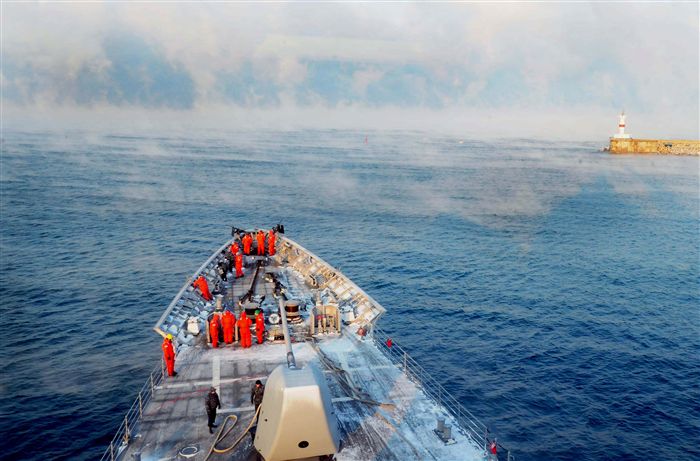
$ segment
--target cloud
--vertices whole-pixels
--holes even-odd
[[[179,64],[168,61],[151,46],[136,37],[120,35],[105,37],[103,45],[105,59],[99,61],[97,71],[88,63],[80,69],[75,82],[76,102],[87,104],[105,100],[116,105],[125,103],[151,107],[192,108],[194,101],[194,88],[192,78]]]
[[[360,95],[366,95],[366,91],[368,86],[379,81],[384,77],[385,73],[378,69],[363,69],[355,71],[352,75],[352,87],[354,92]]]
[[[3,101],[18,107],[34,107],[42,110],[113,106],[129,111],[134,108],[203,111],[224,104],[236,109],[279,110],[282,115],[295,108],[305,113],[335,109],[333,120],[361,110],[412,110],[407,120],[439,110],[442,115],[483,111],[513,118],[524,111],[539,114],[572,113],[605,113],[612,117],[621,107],[667,135],[698,137],[698,4],[689,4],[445,4],[255,4],[71,3],[11,3],[3,6],[3,63],[1,76]],[[666,115],[671,113],[680,124],[671,124]]]
[[[46,42],[38,42],[34,36],[24,46],[18,45],[14,36],[8,46],[3,48],[3,97],[14,103],[32,104],[38,102],[61,104],[67,103],[90,106],[103,101],[117,106],[126,104],[147,107],[191,108],[194,102],[195,92],[193,80],[180,62],[168,60],[157,44],[147,42],[139,36],[121,32],[86,34],[90,44],[84,48],[68,31],[46,33]],[[56,41],[61,42],[63,36],[69,36],[65,46],[76,47],[76,51],[56,47]]]
[[[263,57],[278,57],[282,56],[306,60],[335,61],[344,61],[370,63],[404,62],[409,61],[419,61],[423,58],[418,51],[397,40],[375,40],[334,36],[331,40],[327,37],[284,35],[271,35],[255,49],[255,55]]]

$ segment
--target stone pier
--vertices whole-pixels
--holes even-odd
[[[626,154],[630,153],[651,154],[674,155],[700,155],[700,141],[696,140],[668,140],[642,139],[626,138],[628,139],[611,138],[608,151],[615,154]]]

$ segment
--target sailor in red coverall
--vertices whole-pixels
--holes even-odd
[[[265,236],[262,230],[259,230],[256,236],[257,244],[257,253],[260,257],[261,256],[265,254]]]
[[[252,241],[252,236],[248,233],[247,233],[242,237],[243,250],[246,255],[249,255],[251,251]]]
[[[177,374],[174,370],[175,354],[172,342],[173,337],[171,334],[167,334],[162,343],[162,348],[167,369],[168,376],[176,376]]]
[[[263,338],[265,330],[265,325],[264,314],[259,310],[257,310],[255,319],[256,331],[256,335],[258,344],[263,344]]]
[[[234,340],[234,327],[236,319],[234,314],[230,311],[226,310],[223,314],[222,319],[222,324],[224,340],[225,344],[232,344]]]
[[[236,272],[235,277],[238,278],[243,277],[243,268],[242,270],[243,262],[243,255],[239,253],[238,252],[235,256],[235,270]]]
[[[251,319],[247,317],[247,316],[244,310],[240,316],[237,322],[237,326],[239,330],[241,345],[243,348],[247,348],[251,347],[252,340],[251,335]]]
[[[211,339],[211,343],[213,348],[218,348],[219,334],[219,315],[214,314],[211,319],[209,323],[209,330]]]
[[[234,255],[236,255],[237,254],[239,250],[239,246],[237,242],[235,242],[231,245],[230,250],[230,252]]]
[[[207,280],[202,276],[198,277],[193,284],[194,287],[199,289],[202,296],[205,300],[210,301],[213,299],[208,287]]]
[[[268,234],[268,253],[271,257],[275,255],[275,251],[276,235],[274,231],[275,230],[270,230]]]

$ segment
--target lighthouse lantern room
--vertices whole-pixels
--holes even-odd
[[[625,133],[625,121],[626,117],[624,111],[620,114],[619,118],[618,127],[618,132],[612,136],[614,137],[612,138],[619,139],[628,139],[631,137],[630,135]]]

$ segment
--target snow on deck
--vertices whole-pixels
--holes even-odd
[[[469,439],[457,430],[457,424],[444,409],[431,400],[371,343],[357,340],[354,335],[350,334],[334,340],[322,342],[320,346],[324,353],[348,372],[353,384],[380,402],[394,405],[393,409],[385,409],[351,400],[336,402],[343,443],[343,448],[337,456],[338,460],[368,460],[372,459],[401,460],[411,459],[460,460],[483,460],[483,452]],[[447,445],[434,433],[438,417],[444,418],[453,429],[452,437],[455,443]],[[336,389],[333,385],[331,389],[335,393]]]

